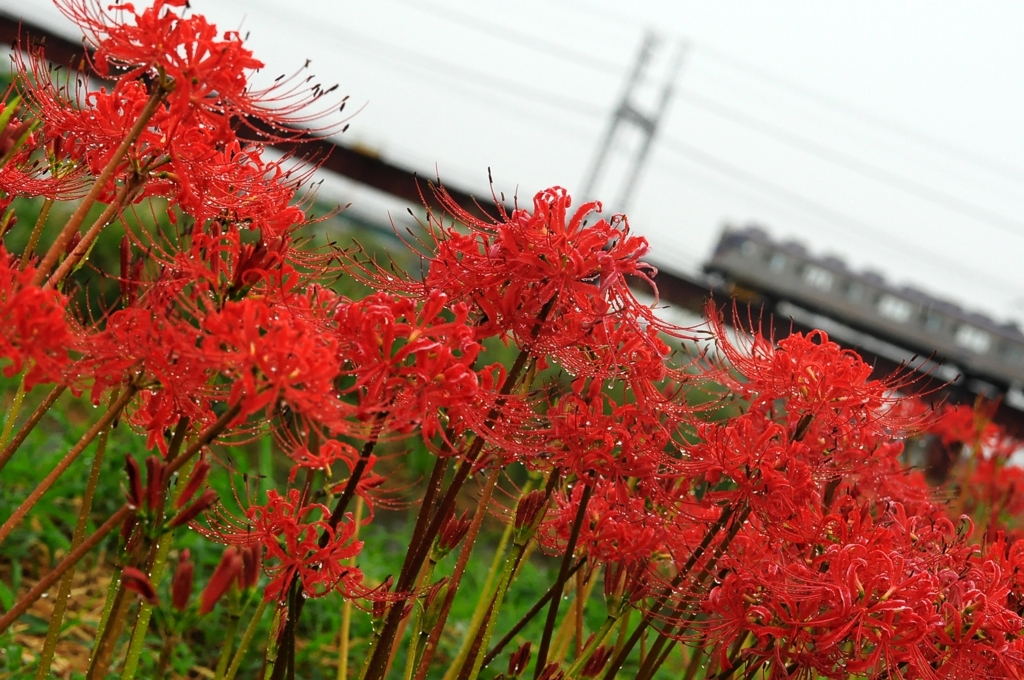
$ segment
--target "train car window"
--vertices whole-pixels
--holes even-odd
[[[858,303],[863,302],[866,297],[866,290],[864,286],[858,283],[851,283],[847,292],[847,297],[852,301]]]
[[[1017,365],[1024,365],[1024,347],[1016,346],[1009,346],[1005,352],[1007,360],[1009,363]]]
[[[803,273],[804,280],[810,285],[821,290],[826,291],[831,290],[834,282],[834,277],[832,273],[825,269],[815,266],[808,266]]]
[[[775,253],[769,260],[769,269],[773,272],[781,272],[786,269],[787,261],[785,256],[779,253]]]
[[[878,310],[881,315],[898,322],[905,322],[911,317],[913,310],[912,304],[908,301],[895,296],[886,294],[881,297],[878,304]]]
[[[750,241],[744,241],[740,247],[740,252],[743,256],[748,257],[754,257],[758,255],[758,248],[756,244]]]
[[[992,338],[989,333],[979,328],[969,325],[963,324],[957,330],[955,336],[955,342],[960,346],[975,352],[982,353],[987,351],[991,345]]]
[[[925,332],[936,333],[942,330],[943,326],[943,317],[933,311],[929,311],[925,313],[924,326]]]

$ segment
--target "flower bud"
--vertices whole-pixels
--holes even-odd
[[[186,611],[194,585],[194,563],[190,561],[190,551],[186,548],[180,554],[175,572],[173,576],[171,588],[172,606],[179,611]]]
[[[210,612],[237,579],[243,568],[243,561],[236,546],[228,546],[200,598],[200,605],[199,614],[204,615]]]
[[[519,677],[529,664],[531,652],[531,642],[527,641],[516,651],[512,653],[509,659],[508,672],[507,674],[509,678],[514,678]]]
[[[596,649],[591,657],[582,668],[581,678],[592,678],[596,677],[601,673],[608,662],[614,650],[614,646],[601,646]]]
[[[151,605],[157,604],[157,595],[154,587],[149,578],[145,573],[134,567],[127,567],[122,570],[121,579],[121,585],[126,590],[136,592],[146,602]]]
[[[180,496],[175,503],[175,508],[180,508],[187,504],[205,481],[211,468],[210,463],[203,457],[194,466],[187,483]]]
[[[166,467],[156,456],[149,456],[146,460],[147,473],[146,506],[152,512],[156,512],[163,509],[157,505],[161,505],[160,501],[164,487],[164,471]]]
[[[127,498],[128,502],[132,507],[137,508],[141,507],[143,500],[143,495],[140,477],[140,470],[138,464],[131,455],[127,455],[125,462],[125,470],[128,477],[128,493]]]
[[[471,524],[469,517],[469,512],[465,511],[461,517],[457,518],[453,515],[449,516],[439,533],[434,552],[434,559],[439,560],[448,555],[462,540],[465,536]]]
[[[516,510],[515,521],[516,543],[522,543],[532,535],[543,516],[543,511],[547,498],[545,491],[536,490],[529,493],[520,500]]]
[[[168,528],[174,528],[185,525],[201,513],[208,509],[218,501],[219,497],[215,491],[211,489],[207,489],[194,503],[187,508],[179,512],[168,524]]]
[[[246,589],[255,588],[258,583],[261,571],[263,548],[263,544],[258,541],[242,549],[241,553],[243,561],[243,570],[239,577],[239,584],[242,589]]]

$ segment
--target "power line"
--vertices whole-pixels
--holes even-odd
[[[907,126],[871,112],[746,62],[703,44],[697,44],[697,50],[714,60],[731,68],[763,80],[779,88],[811,100],[893,134],[906,138],[921,146],[927,146],[948,156],[953,157],[1017,181],[1024,179],[1024,169],[1005,164],[935,137],[917,131]]]
[[[663,136],[662,143],[664,148],[692,162],[743,184],[754,187],[762,192],[779,197],[808,213],[816,215],[827,224],[845,224],[857,234],[870,233],[874,235],[873,243],[888,245],[903,256],[920,255],[923,251],[920,244],[903,240],[874,226],[785,188],[678,139]],[[968,268],[963,263],[931,252],[927,252],[928,260],[946,267],[948,271],[970,273],[972,282],[983,280],[998,290],[1017,287],[1014,283],[992,275],[987,272]],[[848,235],[852,232],[843,230]]]
[[[494,76],[474,69],[381,40],[339,25],[329,20],[327,24],[332,33],[345,35],[351,41],[376,50],[378,54],[385,54],[393,58],[399,56],[422,67],[429,66],[440,71],[432,75],[449,75],[456,74],[465,80],[508,93],[517,93],[521,97],[555,108],[559,108],[584,116],[604,119],[604,110],[606,106],[589,102],[567,95],[539,88],[501,76]],[[262,5],[290,23],[298,23],[293,15],[285,13],[283,9],[264,0],[256,0]],[[323,18],[317,20],[319,26],[323,26]]]
[[[738,58],[705,43],[693,41],[695,53],[702,54],[714,61],[785,91],[842,113],[849,117],[893,135],[901,137],[921,147],[927,147],[944,155],[1017,181],[1024,179],[1024,168],[1007,164],[933,136],[922,133],[908,126],[849,103],[759,66]],[[614,23],[643,27],[648,24],[634,16],[606,9],[596,9],[591,3],[585,6],[577,0],[560,0],[561,4],[569,5],[590,15],[598,13]]]
[[[664,147],[692,162],[764,193],[772,195],[819,219],[832,228],[837,224],[845,224],[856,232],[867,232],[875,234],[875,238],[905,256],[912,253],[920,260],[923,252],[920,245],[896,238],[880,229],[771,182],[678,139],[662,137]],[[440,76],[454,79],[452,73],[459,73],[471,83],[506,94],[518,92],[517,96],[555,108],[559,108],[592,117],[603,117],[591,103],[556,95],[552,93],[501,78],[493,78],[484,73],[363,35],[359,33],[331,25],[331,30],[340,30],[350,35],[354,41],[382,48],[391,61],[408,61],[434,77]],[[985,281],[996,290],[1004,290],[1014,284],[984,272],[967,268],[961,263],[933,253],[925,253],[929,262],[942,264],[957,274],[970,274],[972,281]],[[505,87],[503,82],[517,87]]]
[[[736,110],[690,91],[680,91],[677,95],[681,100],[692,106],[777,140],[789,146],[855,172],[874,181],[894,187],[904,192],[992,226],[1017,237],[1024,237],[1024,223],[965,200],[955,197],[916,181],[899,175],[822,144],[818,143]]]
[[[530,49],[556,57],[606,76],[618,76],[624,74],[627,67],[622,64],[545,40],[502,24],[485,20],[446,6],[427,0],[391,0],[425,13],[433,17],[460,24],[466,27]]]

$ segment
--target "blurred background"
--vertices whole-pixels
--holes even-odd
[[[653,262],[686,280],[699,279],[726,226],[758,225],[773,243],[800,242],[811,258],[838,258],[857,276],[882,275],[893,289],[911,286],[919,292],[989,317],[975,325],[1002,327],[1014,338],[1024,313],[1024,5],[894,2],[827,3],[793,2],[634,2],[629,7],[604,0],[529,0],[474,3],[456,0],[379,0],[368,2],[253,0],[192,0],[192,6],[224,30],[238,30],[266,66],[256,79],[265,83],[308,66],[317,81],[348,97],[348,130],[334,141],[366,158],[427,177],[491,204],[491,190],[527,206],[537,190],[561,184],[575,196],[602,199],[610,212],[627,210],[633,230],[651,240]],[[325,172],[321,198],[352,206],[349,214],[369,223],[403,225],[415,201],[368,188],[361,182]],[[79,31],[46,0],[2,0],[2,11],[79,42]]]

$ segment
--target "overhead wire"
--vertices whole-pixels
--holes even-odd
[[[850,117],[911,141],[920,146],[929,147],[941,153],[1017,181],[1024,181],[1024,168],[1018,168],[964,148],[933,136],[922,133],[910,127],[851,104],[837,98],[773,73],[701,43],[697,43],[696,48],[704,55],[726,66],[760,79],[777,87],[845,114]]]
[[[991,158],[934,136],[923,133],[907,125],[888,118],[773,72],[761,66],[755,65],[701,41],[691,41],[695,53],[771,86],[841,113],[848,117],[892,135],[903,138],[919,147],[926,147],[945,156],[989,171],[1018,182],[1024,180],[1024,169]],[[558,0],[561,4],[570,6],[591,16],[598,14],[615,23],[643,27],[649,25],[634,15],[628,15],[605,8],[599,8],[590,3],[585,6],[578,0]]]
[[[1016,237],[1024,237],[1024,222],[1010,217],[864,161],[846,153],[791,132],[688,90],[677,90],[675,94],[685,103],[779,141],[791,147],[885,185],[993,227]],[[493,22],[481,20],[430,0],[392,0],[473,29],[482,31],[528,48],[538,50],[574,63],[590,66],[589,55],[559,46]],[[600,69],[603,73],[606,65],[624,72],[621,66],[605,62]],[[587,105],[577,102],[576,110],[585,110]]]
[[[1011,282],[981,270],[965,267],[963,263],[921,248],[921,244],[907,241],[877,227],[772,182],[679,139],[662,136],[661,141],[662,147],[693,163],[769,194],[779,197],[809,213],[817,215],[826,224],[845,224],[853,230],[844,233],[860,236],[866,233],[873,234],[871,243],[884,245],[905,257],[917,253],[927,252],[929,261],[942,265],[955,275],[969,275],[972,282],[985,282],[999,290],[1016,286]]]
[[[1006,216],[969,201],[961,199],[857,158],[739,111],[689,90],[677,90],[676,95],[683,102],[711,114],[772,138],[782,143],[877,182],[894,188],[977,221],[983,222],[1004,232],[1019,237],[1024,237],[1024,222]]]
[[[908,254],[926,255],[929,261],[945,265],[956,275],[1002,290],[1015,284],[982,271],[966,267],[961,263],[921,249],[920,244],[902,240],[883,230],[783,187],[676,138],[661,136],[662,146],[694,164],[792,205],[834,229],[834,224],[845,224],[855,234],[870,233],[874,235],[872,243],[881,243],[904,256]],[[554,108],[603,119],[608,113],[599,111],[597,105],[570,97],[551,97],[554,93],[529,86],[524,89],[501,86],[502,81],[509,85],[508,79],[491,77],[482,72],[412,50],[398,47],[387,42],[365,36],[349,29],[343,29],[354,41],[383,49],[393,63],[406,60],[435,77],[446,77],[454,83],[459,82],[451,77],[451,73],[458,72],[475,86],[488,88],[506,94],[518,92],[516,96]],[[577,130],[562,129],[581,138]],[[426,63],[441,68],[423,68]]]
[[[440,18],[492,36],[512,44],[518,44],[576,65],[606,76],[619,76],[627,73],[627,66],[599,56],[542,39],[504,24],[493,22],[429,0],[391,0],[428,14],[435,18]]]

